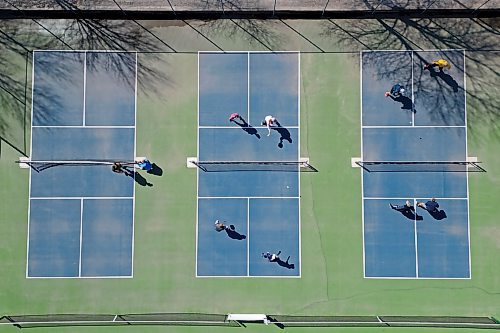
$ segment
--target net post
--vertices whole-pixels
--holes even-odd
[[[358,163],[361,162],[361,158],[359,157],[352,157],[351,160],[351,167],[354,168],[359,168],[362,166]]]
[[[198,167],[197,162],[197,158],[195,157],[188,157],[186,161],[186,167],[189,168],[196,168]]]
[[[20,156],[19,159],[18,164],[21,169],[29,169],[30,167],[28,163],[30,159],[28,157]]]

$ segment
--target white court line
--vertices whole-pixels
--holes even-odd
[[[247,123],[249,124],[251,123],[250,116],[250,52],[248,52],[247,55]]]
[[[364,226],[365,222],[364,217],[364,174],[362,170],[364,169],[360,168],[361,184],[361,189],[362,199],[361,201],[362,205],[361,209],[362,225],[362,244],[363,266],[363,276],[366,277],[366,268],[365,270],[366,265],[365,242],[365,237]],[[361,109],[360,116],[360,122],[361,128],[360,132],[361,140],[360,139],[361,147],[361,160],[364,160],[363,141],[363,90],[362,86],[363,80],[362,70],[363,64],[363,50],[360,53],[360,105]]]
[[[81,277],[82,255],[82,248],[83,228],[83,215],[84,203],[82,198],[80,201],[80,226],[79,245],[79,260],[78,273],[78,277]]]
[[[209,196],[198,196],[199,199],[300,199],[300,196],[286,196],[288,197],[279,196],[275,197],[271,196]]]
[[[415,126],[415,116],[414,107],[415,105],[414,92],[414,53],[412,50],[411,55],[411,59],[412,63],[411,68],[411,94],[412,108],[411,112],[412,116],[412,126]]]
[[[301,156],[301,132],[300,128],[301,124],[301,84],[300,86],[301,80],[301,55],[299,51],[297,54],[298,61],[297,86],[297,105],[298,103],[297,112],[298,136],[298,143],[297,147],[298,151],[298,160]],[[301,198],[300,200],[301,194],[301,174],[299,171],[298,176],[298,196],[299,194],[298,203],[298,221],[299,255],[299,262],[298,269],[299,277],[301,277],[302,254],[301,247]]]
[[[197,197],[196,204],[196,215],[195,238],[195,248],[196,246],[195,253],[195,276],[198,277],[198,244],[199,238],[198,240],[199,225],[198,227],[199,221],[199,198],[200,200],[199,191],[199,176],[200,170],[198,167],[195,174],[197,175],[196,184]],[[197,155],[196,155],[199,161],[200,151],[199,152],[200,144],[200,86],[200,52],[198,52],[198,56],[197,61],[198,65],[197,72],[198,85],[197,86]]]
[[[249,259],[250,253],[249,254],[250,239],[249,241],[250,235],[250,225],[249,227],[250,221],[250,198],[247,198],[247,239],[246,243],[247,247],[247,277],[250,276],[250,271],[249,273],[250,267]]]
[[[237,129],[241,130],[241,128],[248,128],[252,127],[258,129],[265,129],[268,127],[264,126],[199,126],[199,129]],[[292,129],[299,129],[299,126],[290,126],[282,125],[283,128]],[[271,128],[277,128],[277,126],[271,126]]]
[[[84,69],[83,78],[83,116],[82,123],[84,127],[86,124],[86,79],[87,73],[86,75],[87,57],[87,52],[85,52],[84,55],[84,66],[83,71]]]
[[[394,49],[386,49],[382,50],[364,50],[360,52],[367,52],[365,53],[372,52],[414,52],[410,50],[404,50],[398,49],[400,50]],[[415,52],[428,52],[447,51],[464,51],[464,49],[428,49],[424,50],[419,50]]]
[[[29,255],[30,233],[30,225],[31,203],[31,191],[32,183],[31,185],[32,172],[32,168],[29,168],[29,191],[28,208],[27,235],[26,264],[26,268],[25,277],[28,278],[29,270]],[[31,109],[31,113],[30,144],[30,157],[34,156],[32,151],[33,145],[33,123],[34,117],[33,119],[34,99],[34,87],[35,77],[34,73],[35,69],[34,70],[35,64],[35,54],[33,51],[32,58],[32,90]]]
[[[466,69],[465,65],[466,59],[465,50],[463,50],[463,58],[464,88],[464,110],[465,132],[465,158],[469,157],[468,156],[468,132],[467,125],[468,127],[467,112],[467,100],[466,77]],[[470,205],[469,196],[469,174],[467,171],[466,178],[467,204],[467,216],[468,238],[468,247],[469,253],[468,251],[469,261],[469,277],[471,278],[472,273],[471,266],[471,246],[470,241],[471,243],[470,236],[470,213],[469,209]]]
[[[211,51],[198,51],[199,54],[248,54],[246,53],[255,54],[267,54],[280,53],[285,54],[290,53],[290,54],[294,53],[298,53],[300,51],[290,51],[282,50],[264,51],[266,50],[260,51],[256,50],[252,51],[240,51],[228,50],[226,51],[215,50]]]
[[[27,279],[128,279],[133,278],[132,274],[127,276],[123,275],[125,276],[27,276]]]
[[[105,50],[85,49],[74,50],[62,49],[37,49],[33,50],[33,53],[37,52],[42,53],[47,52],[52,52],[79,53],[128,53],[137,53],[137,51],[133,50],[128,51],[126,50]]]
[[[238,276],[230,275],[202,275],[204,276],[197,275],[196,278],[246,278],[276,278],[281,279],[286,278],[284,279],[295,278],[301,278],[301,276],[300,275],[294,276],[286,275],[280,276],[274,275],[270,276],[250,275],[236,275]]]
[[[115,129],[121,129],[119,128],[132,129],[136,127],[132,126],[111,126],[91,125],[90,126],[84,125],[35,125],[34,128],[94,128]]]
[[[415,261],[416,275],[417,279],[419,277],[418,254],[418,241],[417,222],[416,200],[414,197],[413,202],[413,207],[415,207],[415,211],[414,216],[415,214],[414,225],[414,239],[415,257]]]
[[[106,200],[127,199],[129,200],[135,198],[133,197],[96,197],[76,196],[77,197],[72,196],[68,196],[66,197],[30,197],[31,200],[73,200],[77,199],[92,200]]]
[[[465,126],[461,125],[418,125],[412,126],[414,125],[392,125],[394,126],[386,125],[382,126],[378,125],[365,125],[361,127],[364,128],[378,128],[382,129],[387,128],[465,128]]]
[[[410,280],[469,280],[472,278],[468,277],[461,278],[453,277],[399,277],[371,276],[366,276],[363,278],[370,279],[386,279],[390,280],[392,279],[396,279],[401,280],[399,279]]]
[[[135,98],[134,103],[134,160],[137,155],[137,95],[138,91],[137,87],[138,79],[138,54],[136,51],[135,56],[135,89],[134,94]],[[134,176],[132,207],[132,234],[131,243],[132,241],[131,248],[131,275],[133,278],[134,272],[134,267],[135,235],[135,216],[136,194],[136,187],[135,178]]]
[[[411,197],[364,197],[363,195],[363,200],[407,200]],[[435,197],[436,200],[468,200],[468,198],[452,197]]]

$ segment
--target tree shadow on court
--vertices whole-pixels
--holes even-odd
[[[269,127],[273,130],[277,131],[280,135],[280,137],[278,145],[279,148],[283,148],[283,142],[286,141],[290,143],[292,143],[291,132],[290,134],[289,130],[284,127],[283,127],[278,123],[276,124],[279,126],[275,127]]]
[[[500,24],[496,18],[487,19],[467,18],[448,19],[432,18],[414,18],[403,17],[396,19],[340,20],[324,20],[322,35],[338,42],[340,47],[349,51],[360,50],[412,50],[416,51],[428,49],[466,49],[465,56],[467,63],[467,113],[479,122],[485,124],[493,136],[500,140],[500,88],[496,82],[500,74],[498,67],[498,40]],[[455,110],[458,102],[453,93],[464,91],[464,87],[456,86],[448,77],[440,77],[431,87],[419,85],[420,92],[425,98],[416,106],[419,110],[423,107],[433,111],[432,118],[445,124],[450,110]],[[374,52],[373,59],[375,67],[380,68],[379,76],[397,83],[399,73],[394,71],[385,71],[384,69],[397,67],[400,57],[400,52],[384,53]],[[446,57],[451,53],[446,53],[442,56],[451,62],[454,75],[464,75],[462,66],[464,55],[459,50],[450,60]],[[469,127],[469,134],[482,138],[488,138],[481,127]],[[414,53],[415,59],[414,63],[418,66],[423,65],[434,59],[423,59],[422,52]],[[419,69],[414,78],[414,82],[428,82],[422,75],[430,75]],[[399,2],[388,0],[383,5],[391,7],[397,6]],[[364,5],[369,9],[375,9],[367,0]],[[460,108],[464,107],[462,97]]]
[[[241,127],[243,131],[250,135],[255,135],[259,140],[261,137],[259,133],[258,133],[257,129],[248,124],[245,119],[240,116],[241,123],[236,121],[237,120],[232,120],[232,122]]]
[[[220,9],[223,13],[221,19],[206,21],[200,26],[201,33],[209,40],[208,36],[221,36],[225,39],[233,40],[243,40],[253,47],[258,46],[262,47],[270,51],[281,48],[282,44],[282,38],[276,33],[279,22],[271,20],[240,19],[224,18],[224,13],[229,12],[237,12],[243,10],[248,6],[248,2],[243,0],[204,0],[206,10]]]
[[[241,234],[237,232],[234,225],[230,225],[230,226],[225,228],[224,230],[225,230],[229,238],[237,240],[242,240],[246,239],[246,235]]]
[[[149,174],[151,174],[157,176],[162,176],[163,174],[163,169],[155,163],[152,164],[152,169],[146,172]]]

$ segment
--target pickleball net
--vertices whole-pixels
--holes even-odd
[[[287,172],[317,172],[318,170],[310,164],[308,159],[303,159],[298,161],[206,161],[188,160],[188,162],[205,172],[223,172],[246,171],[264,171]]]
[[[86,167],[107,166],[111,167],[114,163],[120,163],[123,167],[130,168],[134,168],[135,161],[115,160],[104,159],[100,160],[99,159],[95,160],[38,160],[20,159],[19,161],[15,161],[22,167],[26,168],[28,167],[37,172],[40,172],[50,168],[57,167]]]
[[[369,172],[485,172],[487,171],[480,166],[481,162],[473,161],[475,162],[469,161],[356,161],[355,163],[366,171]]]

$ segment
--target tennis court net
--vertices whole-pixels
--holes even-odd
[[[366,171],[369,172],[487,172],[484,168],[480,166],[481,162],[461,161],[356,161],[355,163]]]
[[[308,159],[297,161],[206,161],[188,160],[188,162],[205,172],[224,172],[247,171],[265,171],[288,172],[317,172],[318,170],[310,164]]]
[[[111,160],[107,159],[97,160],[61,160],[57,161],[53,160],[36,160],[20,159],[19,161],[15,161],[22,167],[26,168],[30,168],[37,172],[40,172],[47,169],[61,166],[68,167],[107,166],[111,167],[114,163],[119,163],[121,166],[131,168],[135,165],[136,161]]]

